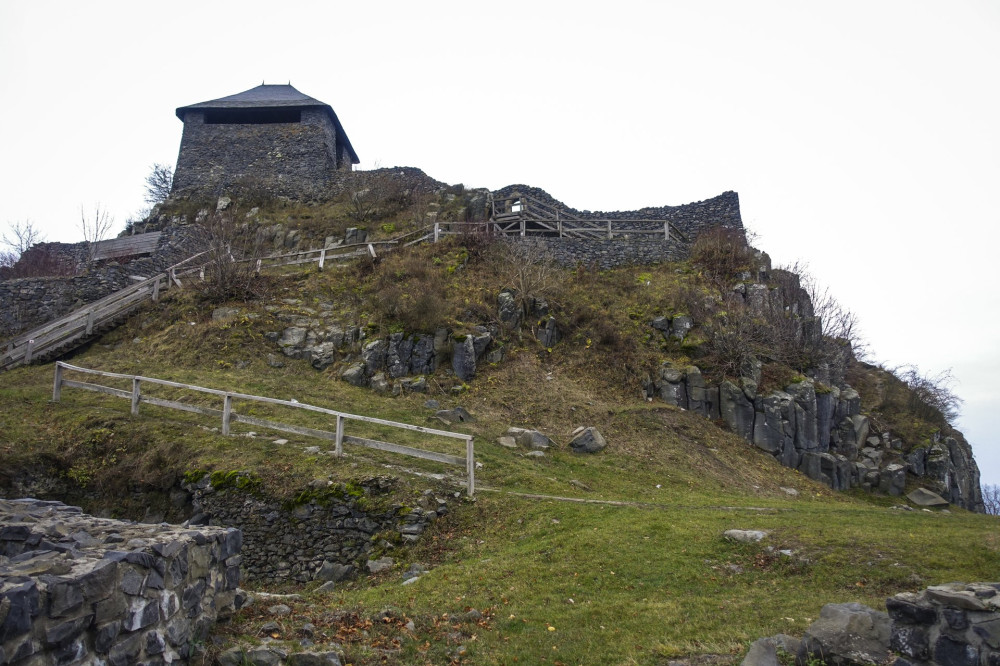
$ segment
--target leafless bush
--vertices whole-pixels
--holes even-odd
[[[152,206],[159,204],[166,200],[172,191],[173,171],[170,166],[158,163],[154,163],[145,179],[145,201]]]
[[[959,416],[963,400],[955,394],[952,388],[956,381],[950,368],[934,375],[921,373],[916,365],[904,365],[888,370],[908,386],[910,391],[907,400],[907,407],[918,417],[928,422],[954,426]]]
[[[355,222],[362,223],[383,218],[392,213],[406,207],[412,203],[411,198],[404,193],[404,189],[393,179],[391,170],[377,168],[369,171],[359,171],[351,174],[351,186],[349,190],[350,216]]]
[[[772,331],[766,320],[754,313],[736,296],[732,295],[725,298],[722,309],[704,325],[709,338],[706,346],[711,363],[719,372],[732,377],[752,377],[759,359],[763,356],[770,356],[773,345],[771,336]]]
[[[811,272],[805,262],[798,261],[789,266],[781,267],[781,270],[798,275],[801,287],[807,294],[812,306],[813,313],[821,323],[821,335],[830,341],[840,340],[849,343],[856,358],[862,359],[868,354],[868,347],[861,334],[859,319],[856,313],[848,309],[839,302],[827,286],[821,284]]]
[[[257,233],[246,224],[238,222],[238,210],[235,206],[227,210],[209,215],[201,227],[208,244],[207,262],[205,266],[205,281],[198,284],[203,296],[212,303],[220,303],[234,300],[247,301],[261,297],[265,288],[265,281],[257,269],[257,261],[262,255]]]
[[[744,273],[753,271],[756,260],[754,250],[750,246],[743,231],[719,226],[708,230],[700,234],[691,248],[691,261],[707,274],[719,281],[728,282]]]
[[[527,322],[533,302],[537,299],[548,299],[554,294],[559,283],[559,275],[558,270],[551,256],[543,247],[527,242],[509,241],[501,244],[502,248],[499,254],[504,286],[513,290],[517,302],[522,312],[523,320]]]
[[[982,487],[982,497],[986,514],[991,515],[1000,515],[1000,485],[992,484],[987,484]]]
[[[88,245],[88,264],[93,264],[97,249],[97,244],[108,237],[114,222],[114,217],[98,202],[94,207],[92,215],[88,215],[82,205],[79,229]]]

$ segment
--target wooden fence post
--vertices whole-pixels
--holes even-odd
[[[160,286],[160,276],[157,276],[154,281],[152,293],[151,297],[154,302],[158,301],[159,292]]]
[[[375,250],[373,246],[373,244],[369,243],[368,246],[368,250],[372,258],[377,258]]]
[[[55,371],[53,387],[53,395],[52,402],[59,402],[61,395],[62,373],[63,369],[60,363],[55,363]]]
[[[336,427],[335,454],[338,458],[343,456],[344,417],[341,414],[337,416]]]
[[[438,243],[439,242],[440,234],[440,225],[437,221],[434,224],[434,243]]]
[[[226,393],[224,402],[222,432],[223,436],[228,436],[230,433],[230,425],[232,410],[232,395]]]
[[[323,270],[325,263],[326,249],[324,248],[320,250],[320,255],[318,263],[318,268],[321,272]]]
[[[559,238],[563,238],[563,223],[560,216],[560,212],[557,208],[556,213],[556,218]]]
[[[612,224],[610,219],[608,220],[607,221],[607,236],[609,239],[613,238],[612,233]]]
[[[670,238],[669,231],[669,222],[665,221],[664,221],[664,226],[665,242],[669,242]]]
[[[471,436],[467,439],[466,454],[467,476],[467,495],[473,498],[475,490],[475,472],[474,449],[473,439]]]
[[[204,265],[200,267],[199,272],[199,280],[203,282],[205,281],[205,269]]]
[[[131,402],[131,413],[134,417],[138,415],[140,398],[140,378],[136,375],[133,379]]]
[[[520,220],[520,237],[524,237],[526,233],[526,228],[525,219],[522,217]]]
[[[86,331],[86,335],[91,335],[93,331],[94,322],[95,314],[94,310],[91,310],[87,316]]]
[[[27,365],[31,363],[32,357],[35,340],[30,338],[27,343],[24,359],[24,364]]]

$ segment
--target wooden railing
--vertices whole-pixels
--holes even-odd
[[[97,301],[88,304],[41,326],[7,340],[3,345],[3,352],[0,358],[0,371],[46,359],[70,351],[105,330],[146,301],[158,301],[161,291],[185,286],[181,279],[196,275],[204,281],[207,264],[198,265],[195,260],[211,253],[210,249],[194,255],[154,276],[113,293]],[[235,262],[256,262],[256,269],[301,264],[316,263],[321,270],[327,262],[348,260],[361,256],[376,256],[375,246],[392,248],[417,235],[428,233],[429,226],[391,240],[377,241],[249,259],[228,259]]]
[[[496,226],[498,232],[507,235],[540,235],[553,237],[595,239],[640,236],[662,237],[665,241],[686,243],[690,241],[676,226],[666,219],[618,219],[584,218],[525,195],[515,194],[508,197],[491,200],[491,220]]]
[[[199,269],[183,267],[206,253],[202,252],[170,267],[161,273],[113,293],[30,331],[10,339],[4,345],[3,353],[0,357],[0,369],[8,369],[50,356],[83,343],[148,300],[157,301],[161,291],[167,289],[172,285],[180,286],[179,277]]]
[[[263,428],[333,441],[335,446],[335,455],[344,456],[343,445],[346,443],[452,465],[465,465],[467,478],[467,495],[473,497],[475,490],[475,466],[473,436],[371,417],[356,415],[298,402],[207,388],[160,379],[94,370],[56,362],[53,389],[53,402],[60,402],[62,388],[78,388],[107,394],[131,400],[131,415],[139,415],[139,404],[144,403],[220,418],[222,435],[231,435],[231,425],[234,421]],[[464,440],[466,452],[463,457],[387,442],[345,434],[345,424],[350,421],[369,423],[436,436]],[[233,404],[236,400],[277,405],[337,417],[334,432],[254,417],[233,411]],[[221,410],[142,394],[142,383],[176,388],[215,396],[222,399]],[[105,385],[67,379],[63,375],[68,371],[131,382],[131,392]]]

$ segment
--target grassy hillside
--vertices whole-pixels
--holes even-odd
[[[397,548],[393,570],[340,586],[332,593],[285,589],[305,595],[270,635],[295,650],[304,624],[314,624],[314,643],[342,643],[353,664],[664,664],[670,658],[716,653],[735,660],[750,640],[780,632],[800,634],[826,602],[858,601],[881,608],[887,595],[950,580],[995,580],[1000,558],[996,518],[964,512],[900,511],[896,501],[856,492],[839,494],[809,480],[703,418],[638,396],[644,375],[668,357],[722,376],[724,369],[698,329],[685,345],[650,335],[650,318],[684,311],[714,295],[711,276],[690,263],[606,271],[552,269],[536,290],[563,324],[563,342],[545,349],[532,337],[531,326],[502,332],[505,360],[480,367],[477,377],[464,385],[442,367],[431,380],[429,394],[382,395],[339,380],[343,362],[320,372],[302,360],[285,359],[285,367],[271,368],[263,359],[278,348],[265,335],[283,328],[282,314],[323,310],[373,337],[396,331],[429,332],[446,325],[455,336],[496,322],[496,294],[517,277],[503,251],[470,237],[387,255],[382,261],[320,271],[300,268],[269,276],[262,300],[227,303],[241,312],[229,320],[212,320],[213,306],[194,290],[177,293],[66,360],[78,365],[284,399],[439,428],[424,402],[434,397],[444,408],[461,405],[477,418],[452,429],[475,435],[480,490],[475,501],[461,501],[414,545]],[[51,364],[7,372],[0,388],[0,487],[13,494],[27,481],[93,511],[140,519],[148,509],[174,519],[166,494],[188,471],[250,470],[270,496],[292,497],[314,478],[346,480],[388,473],[399,477],[398,498],[411,501],[426,487],[459,489],[415,474],[449,472],[441,465],[351,447],[343,460],[303,450],[320,442],[275,433],[223,438],[211,418],[144,405],[139,418],[130,418],[126,400],[70,389],[51,405]],[[261,642],[269,603],[260,601],[217,632],[222,646]],[[542,429],[560,445],[538,459],[493,443],[510,425]],[[597,426],[609,448],[597,455],[573,455],[565,444],[578,426]],[[730,528],[767,530],[768,539],[755,545],[728,543],[721,534]],[[403,586],[401,575],[414,562],[431,570],[414,584]],[[775,362],[768,375],[776,382],[798,370]],[[303,418],[301,425],[330,427],[322,418]],[[159,389],[161,397],[179,397],[175,390]]]

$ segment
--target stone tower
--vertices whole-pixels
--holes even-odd
[[[297,198],[307,198],[320,193],[329,183],[337,170],[350,170],[359,160],[337,116],[329,105],[303,94],[290,85],[262,85],[231,96],[178,108],[175,115],[185,123],[173,183],[173,192],[177,194],[221,194],[227,187],[238,186],[264,189],[267,193]]]

